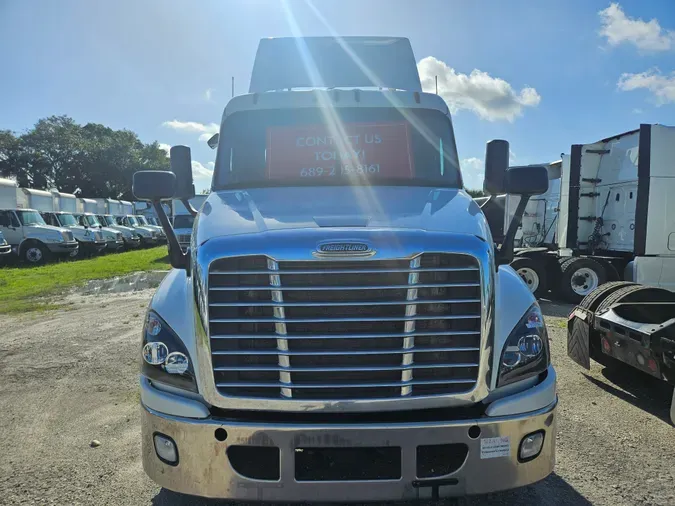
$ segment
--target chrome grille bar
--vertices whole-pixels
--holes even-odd
[[[289,385],[293,388],[321,388],[325,389],[338,388],[361,388],[384,387],[401,387],[406,384],[411,385],[428,385],[451,384],[471,384],[475,383],[475,379],[446,379],[442,380],[418,381],[414,380],[407,382],[398,381],[394,382],[368,383],[348,384],[350,383],[337,383],[321,384],[313,383],[309,384],[295,383]],[[227,383],[219,382],[216,387],[253,387],[276,388],[283,387],[289,384],[281,383],[268,382],[270,383],[245,382]]]
[[[287,286],[282,289],[285,291],[305,291],[309,290],[318,291],[328,291],[337,290],[341,291],[354,290],[389,290],[415,288],[429,288],[480,287],[480,283],[445,283],[443,284],[429,284],[407,285],[377,285],[363,286],[359,285],[347,286],[335,286],[331,285],[319,286],[314,285],[304,286]],[[234,287],[210,287],[209,291],[268,291],[274,289],[269,286],[238,286]]]
[[[457,315],[435,316],[411,316],[401,317],[364,317],[352,318],[348,317],[340,318],[301,318],[297,319],[289,318],[253,318],[231,319],[211,319],[211,323],[311,323],[334,322],[373,322],[402,321],[406,322],[411,321],[446,320],[481,319],[480,315]],[[279,314],[283,311],[283,307],[275,306],[275,315],[277,309],[281,310]],[[406,305],[406,311],[409,305]]]
[[[213,351],[212,355],[273,355],[282,354],[297,356],[308,355],[383,355],[396,354],[419,353],[461,352],[468,352],[479,351],[479,347],[453,347],[431,348],[414,348],[402,349],[342,350],[337,351],[331,350],[313,350],[291,351],[263,350],[243,350],[221,351]]]
[[[409,369],[427,369],[450,368],[465,368],[478,367],[479,363],[441,363],[439,364],[422,364],[403,366],[379,367],[375,366],[363,367],[294,367],[287,368],[275,367],[215,367],[214,371],[272,371],[287,370],[291,372],[331,372],[354,371],[391,371]]]
[[[411,318],[404,321],[404,332],[410,334],[403,339],[403,349],[408,350],[414,348],[414,335],[412,335],[415,329],[416,316],[417,310],[417,303],[405,305],[405,316]],[[402,370],[401,381],[407,384],[401,387],[401,395],[406,396],[412,394],[412,386],[410,383],[413,373],[411,368],[407,367]],[[416,301],[418,296],[418,288],[408,288],[406,296],[406,301],[411,302]],[[419,281],[419,272],[411,271],[408,276],[408,285],[417,285]],[[413,353],[405,353],[402,357],[402,366],[412,366],[413,358]],[[421,256],[418,256],[410,262],[411,269],[416,269],[420,267],[421,263]]]
[[[433,332],[415,331],[414,334],[401,333],[369,334],[342,334],[312,335],[311,339],[366,339],[389,338],[404,338],[411,335],[418,336],[477,336],[481,333],[478,331],[453,331]],[[221,335],[211,335],[211,339],[275,339],[277,335],[245,334]],[[287,334],[285,337],[286,340],[292,340],[297,339],[302,340],[307,339],[308,335],[293,335]]]
[[[279,380],[282,385],[291,384],[291,379],[290,372],[286,371],[290,366],[288,342],[285,337],[287,333],[285,318],[285,310],[283,306],[274,306],[273,308],[277,348],[278,352],[279,376]],[[273,302],[283,303],[283,292],[279,289],[281,286],[281,279],[279,274],[270,274],[269,277],[271,286],[278,289],[272,289],[271,295]],[[267,260],[268,268],[271,272],[278,271],[278,263],[270,259]],[[292,398],[292,390],[287,387],[281,386],[281,395],[288,398]]]
[[[271,271],[270,273],[274,274],[309,275],[342,274],[379,274],[402,273],[444,272],[459,272],[478,271],[478,267],[461,267],[459,268],[423,268],[411,269],[379,269],[375,270],[353,269],[341,269],[327,271],[317,270],[297,270]],[[253,271],[249,270],[237,271],[224,271],[212,270],[209,274],[222,275],[246,275],[265,274],[265,271]]]
[[[400,301],[363,301],[356,302],[342,301],[336,302],[332,301],[310,302],[257,302],[256,305],[260,307],[300,307],[351,306],[370,306],[393,305],[409,305],[410,300],[404,300]],[[480,299],[450,299],[428,300],[416,299],[416,305],[427,304],[442,304],[465,303],[480,303]],[[224,303],[212,303],[208,305],[211,307],[248,307],[252,304],[249,302],[242,303],[230,302]]]

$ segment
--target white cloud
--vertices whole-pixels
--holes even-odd
[[[675,103],[675,71],[668,75],[662,75],[658,69],[652,69],[642,73],[633,74],[627,73],[622,74],[617,84],[618,88],[623,91],[631,91],[639,89],[645,89],[652,93],[656,105],[662,105],[668,103]]]
[[[653,19],[647,22],[640,19],[627,17],[619,3],[611,3],[610,6],[598,13],[601,19],[601,26],[600,35],[606,37],[608,45],[615,46],[625,43],[633,44],[638,48],[645,51],[666,51],[675,46],[675,31],[665,29],[661,27],[657,19]]]
[[[644,111],[640,108],[635,108],[631,111],[635,114],[642,114],[643,112]]]
[[[484,177],[484,163],[481,159],[474,157],[459,160],[462,173],[464,185],[466,188],[474,190],[482,190]]]
[[[169,157],[170,155],[170,150],[171,146],[169,144],[163,143],[159,143],[158,145],[159,149],[163,150],[166,152],[166,156]]]
[[[209,134],[213,135],[214,133],[218,132],[219,128],[218,124],[214,123],[205,124],[191,121],[186,121],[173,120],[169,121],[165,121],[162,125],[166,127],[185,132],[193,132]]]
[[[471,110],[480,117],[489,121],[506,120],[511,122],[523,113],[524,107],[535,107],[540,103],[541,97],[533,87],[524,87],[518,92],[505,80],[491,76],[486,72],[475,69],[468,75],[459,73],[445,63],[433,57],[429,56],[421,60],[418,64],[422,85],[424,91],[434,93],[436,88],[435,77],[438,76],[438,93],[447,103],[453,113],[462,109]]]
[[[212,96],[215,89],[211,88],[209,88],[204,92],[204,96],[206,100],[207,101],[212,101]]]
[[[213,174],[212,162],[206,163],[210,168],[205,167],[204,165],[197,161],[192,160],[192,170],[194,179],[200,178],[204,179],[205,178],[211,178]]]

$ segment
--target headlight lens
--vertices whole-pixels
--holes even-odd
[[[147,316],[143,331],[142,356],[142,373],[152,380],[171,385],[186,390],[197,392],[197,386],[193,367],[186,347],[169,326],[155,313],[150,311]]]
[[[68,240],[68,236],[66,232],[61,232],[61,237],[60,242],[67,242]]]
[[[503,386],[539,374],[547,369],[550,362],[550,357],[547,332],[539,306],[535,302],[529,309],[521,320],[511,333],[504,346],[500,360],[498,386]]]

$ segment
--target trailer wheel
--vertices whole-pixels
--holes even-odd
[[[579,303],[585,296],[589,294],[599,286],[605,283],[607,279],[606,273],[604,268],[601,264],[594,260],[589,258],[570,258],[561,264],[561,284],[560,288],[563,296],[568,302],[575,303]]]
[[[511,267],[515,270],[531,291],[536,297],[540,297],[547,292],[547,274],[546,269],[543,263],[529,257],[518,257],[510,263]]]

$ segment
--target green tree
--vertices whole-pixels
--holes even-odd
[[[128,130],[114,130],[101,124],[89,123],[83,126],[66,116],[52,116],[39,120],[33,128],[18,136],[9,131],[0,131],[0,175],[16,177],[20,186],[41,189],[56,188],[64,192],[73,193],[78,189],[88,197],[100,197],[132,199],[131,186],[134,171],[164,169],[169,166],[165,151],[161,150],[157,142],[143,144],[135,133]]]

